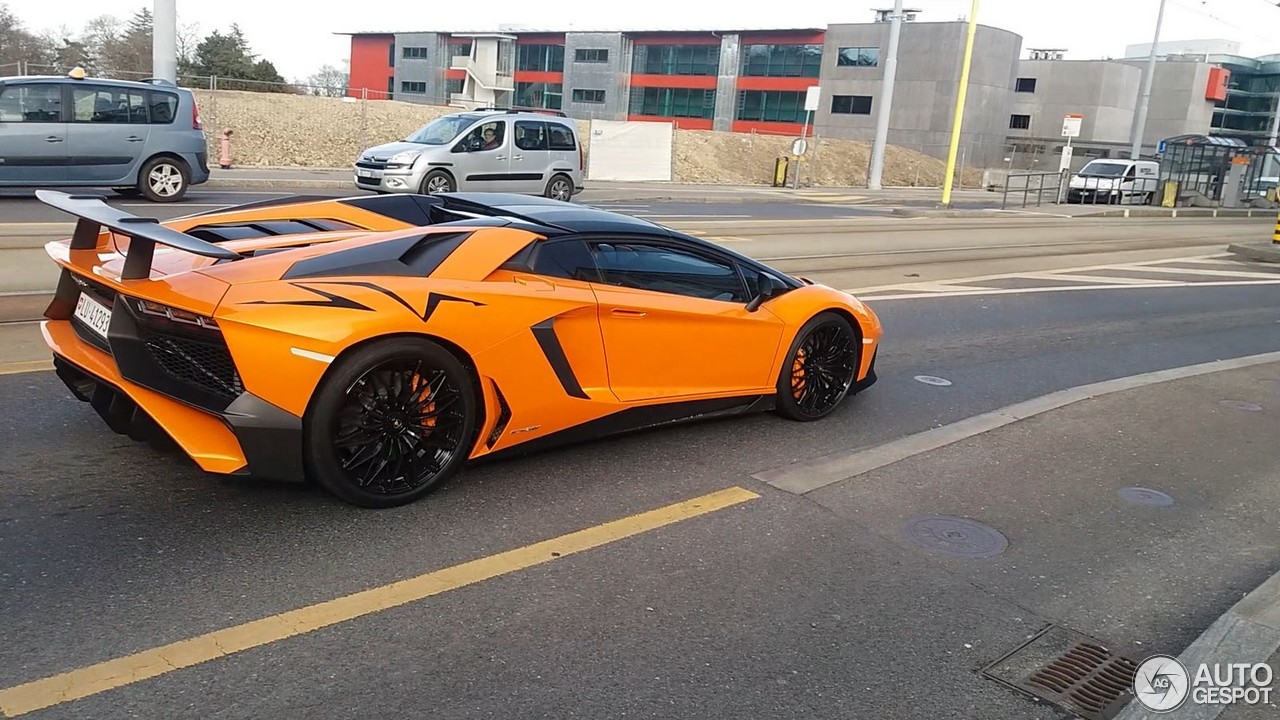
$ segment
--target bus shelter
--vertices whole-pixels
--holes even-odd
[[[1195,204],[1197,199],[1214,206],[1237,206],[1268,195],[1269,189],[1275,187],[1277,168],[1280,164],[1280,151],[1273,147],[1253,146],[1238,138],[1198,135],[1184,135],[1162,140],[1159,156],[1162,205],[1167,207]]]

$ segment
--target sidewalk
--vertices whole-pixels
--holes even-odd
[[[852,532],[867,532],[901,548],[901,562],[893,571],[902,576],[923,572],[964,580],[987,593],[991,603],[1012,603],[1059,637],[1087,638],[1138,663],[1154,654],[1180,655],[1205,632],[1209,652],[1190,651],[1189,662],[1263,662],[1280,646],[1280,630],[1258,633],[1266,623],[1280,628],[1280,576],[1243,604],[1236,603],[1280,569],[1280,530],[1273,510],[1280,504],[1280,465],[1275,452],[1275,429],[1280,423],[1280,361],[1142,386],[1084,400],[879,467],[873,461],[877,449],[806,462],[804,471],[848,478],[803,495],[848,521]],[[1013,687],[1053,660],[1066,645],[1045,649],[1035,639],[1024,647],[1001,640],[1004,625],[993,622],[973,640],[975,683],[1002,682]],[[1231,720],[1275,717],[1274,708],[1234,708]],[[914,618],[907,616],[894,629],[904,647],[910,643]],[[929,677],[903,677],[903,686],[929,687]],[[1163,718],[1209,718],[1187,709]],[[1206,632],[1226,612],[1228,628]],[[932,524],[939,518],[959,519],[948,526]],[[1007,717],[1033,717],[1029,697],[1026,713]]]

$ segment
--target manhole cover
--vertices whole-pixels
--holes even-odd
[[[1139,663],[1104,643],[1059,626],[1050,626],[1032,640],[984,670],[985,675],[1029,695],[1049,702],[1087,720],[1111,720],[1133,699],[1132,684]]]
[[[1263,409],[1261,405],[1245,401],[1233,400],[1220,400],[1219,404],[1228,408],[1252,412],[1258,412]]]
[[[918,375],[913,378],[922,383],[935,386],[950,386],[952,383],[948,380],[940,377],[924,375]]]
[[[926,516],[913,519],[904,525],[901,531],[911,541],[925,548],[956,556],[972,558],[987,558],[1001,554],[1009,546],[1006,537],[997,530],[981,523],[963,518],[944,516]]]
[[[1136,504],[1153,507],[1166,507],[1174,504],[1174,499],[1167,494],[1160,491],[1138,487],[1122,488],[1118,493],[1122,500]]]

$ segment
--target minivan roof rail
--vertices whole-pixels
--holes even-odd
[[[501,108],[483,107],[474,109],[472,112],[504,112],[508,114],[528,113],[549,114],[561,117],[568,117],[566,113],[558,110],[532,107],[517,107]]]

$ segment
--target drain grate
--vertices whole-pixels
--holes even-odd
[[[986,670],[985,674],[1017,690],[1053,704],[1085,720],[1112,720],[1133,698],[1132,687],[1135,674],[1139,663],[1096,640],[1061,627],[1051,626],[1030,641]]]

